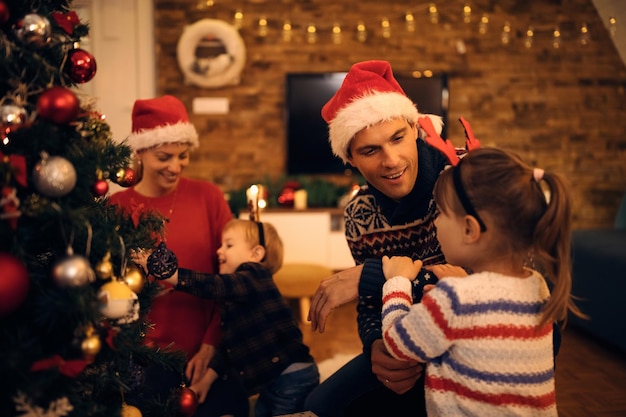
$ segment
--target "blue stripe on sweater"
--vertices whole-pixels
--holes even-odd
[[[535,384],[539,384],[547,382],[554,378],[554,368],[549,368],[542,372],[532,373],[495,373],[476,370],[458,362],[451,357],[449,352],[445,352],[438,363],[447,365],[457,373],[471,378],[489,383],[525,384],[523,385]]]
[[[408,312],[410,307],[406,305],[402,304],[393,304],[387,303],[389,304],[384,304],[382,312],[382,316],[385,316],[391,313],[399,311],[406,313]]]
[[[497,312],[505,312],[519,314],[539,314],[545,302],[516,302],[505,300],[497,302],[493,301],[482,303],[469,304],[460,302],[456,293],[452,287],[445,282],[441,282],[436,286],[446,293],[451,302],[451,307],[456,315],[471,315],[476,313]]]
[[[415,344],[411,338],[409,333],[407,329],[402,326],[402,320],[396,320],[393,325],[403,345],[402,350],[407,350],[411,352],[411,356],[415,355],[416,356],[423,360],[429,359],[425,352],[421,348],[421,347]]]

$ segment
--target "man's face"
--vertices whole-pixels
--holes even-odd
[[[390,121],[382,122],[358,132],[350,143],[350,157],[348,162],[360,172],[367,181],[371,185],[391,199],[398,200],[406,196],[413,188],[417,179],[418,169],[418,155],[416,143],[417,133],[417,128],[404,119],[395,119]]]

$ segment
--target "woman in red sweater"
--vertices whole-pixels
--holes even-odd
[[[165,241],[167,248],[174,252],[178,260],[179,267],[211,274],[218,272],[216,252],[221,243],[221,232],[224,226],[232,217],[232,213],[220,189],[214,183],[182,177],[182,173],[189,163],[190,152],[199,145],[197,132],[190,122],[184,104],[174,97],[168,95],[159,98],[135,101],[132,115],[132,132],[126,141],[143,166],[142,180],[132,188],[113,194],[110,199],[111,204],[118,204],[134,216],[146,210],[155,210],[165,217]],[[163,347],[171,345],[185,352],[188,360],[185,372],[190,388],[196,392],[203,403],[207,394],[197,384],[206,372],[220,338],[220,322],[219,311],[214,301],[203,299],[178,291],[166,291],[154,299],[148,318],[154,326],[146,336],[146,342]],[[195,416],[212,416],[215,410],[204,410],[201,404]],[[150,375],[149,384],[163,377]],[[182,382],[171,380],[171,385]]]

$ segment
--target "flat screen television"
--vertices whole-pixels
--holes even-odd
[[[321,116],[321,109],[337,90],[345,77],[346,72],[332,72],[328,73],[286,73],[285,98],[285,106],[287,149],[287,175],[330,174],[344,173],[352,168],[348,165],[344,165],[341,159],[333,155],[328,141],[328,126]],[[448,87],[446,74],[417,78],[400,74],[393,74],[406,93],[418,106],[420,113],[428,113],[442,116],[445,122],[442,137],[446,139],[446,133],[448,102]]]

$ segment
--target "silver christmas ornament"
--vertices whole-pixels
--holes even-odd
[[[64,158],[59,156],[48,156],[44,154],[41,161],[38,162],[33,169],[32,179],[37,190],[44,195],[52,198],[61,197],[72,191],[76,183],[77,177],[75,169],[71,162]]]
[[[7,104],[0,106],[0,125],[8,127],[15,127],[20,126],[26,122],[27,118],[27,114],[26,110],[22,107],[14,104]]]
[[[74,287],[83,286],[95,281],[96,275],[89,262],[88,259],[80,255],[70,255],[70,256],[58,262],[54,267],[52,275],[58,286],[65,287]]]
[[[17,25],[16,35],[19,40],[26,44],[37,48],[41,48],[50,42],[51,38],[51,25],[49,20],[44,16],[32,13],[25,15],[23,19]]]

